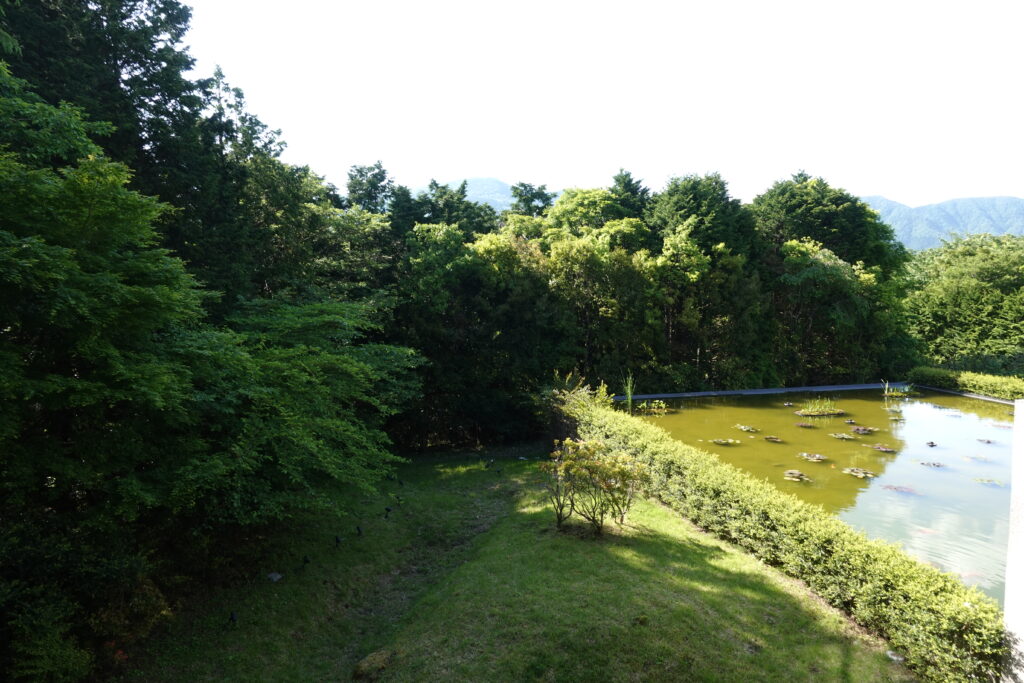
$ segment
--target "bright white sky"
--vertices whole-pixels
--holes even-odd
[[[282,129],[287,161],[308,166],[343,188],[349,166],[381,161],[398,182],[414,187],[472,177],[491,177],[558,188],[607,186],[621,166],[656,190],[671,176],[718,171],[728,181],[733,195],[746,201],[802,168],[860,196],[877,194],[914,206],[961,197],[1024,196],[1024,3],[1019,0],[662,0],[491,2],[487,0],[183,0],[195,9],[187,42],[203,76],[220,63],[230,83],[243,89],[250,109],[271,127]]]

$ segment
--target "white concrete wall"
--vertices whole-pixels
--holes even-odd
[[[1006,628],[1016,640],[1017,648],[1013,673],[1009,671],[1006,680],[1024,680],[1024,399],[1020,399],[1015,402],[1011,473],[1011,503],[1006,573],[1004,610]]]

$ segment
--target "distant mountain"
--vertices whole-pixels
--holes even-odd
[[[499,212],[510,208],[514,200],[511,190],[512,185],[495,178],[466,178],[467,188],[467,199],[475,202],[488,204]],[[456,187],[462,180],[445,183],[450,187]],[[547,192],[553,192],[557,195],[562,192],[547,187]],[[415,192],[425,191],[427,188],[421,188]]]
[[[513,197],[511,191],[511,185],[495,178],[472,178],[467,180],[467,198],[472,201],[491,205],[495,210],[500,212],[509,208],[513,202]],[[450,183],[451,186],[459,183]]]
[[[1011,197],[972,198],[951,200],[935,204],[913,208],[879,196],[861,198],[880,213],[882,220],[894,228],[897,238],[909,248],[917,250],[940,246],[942,238],[949,238],[952,233],[966,234],[986,232],[998,235],[1007,234],[1024,235],[1024,199]]]
[[[467,199],[474,202],[490,204],[498,212],[508,209],[514,200],[511,191],[511,185],[495,178],[466,178],[467,188]],[[463,181],[459,180],[446,183],[442,183],[454,188]],[[413,189],[414,194],[426,191],[426,187]]]

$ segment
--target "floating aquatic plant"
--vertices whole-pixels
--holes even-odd
[[[994,461],[991,459],[983,456],[977,455],[971,455],[967,456],[964,456],[964,459],[967,460],[985,463],[991,463]]]
[[[655,399],[655,400],[644,401],[638,404],[636,408],[637,412],[644,415],[655,416],[664,416],[668,411],[668,406],[664,401]]]
[[[825,461],[826,457],[820,454],[814,453],[810,453],[802,452],[798,453],[797,457],[804,459],[810,462],[820,463]]]
[[[799,415],[805,417],[817,417],[842,415],[846,412],[837,408],[835,401],[829,398],[817,398],[805,402],[798,411],[794,411]]]
[[[940,462],[928,461],[930,462],[921,462],[920,464],[924,466],[935,468],[944,468],[946,465]]]
[[[985,478],[975,478],[974,481],[980,483],[984,485],[995,486],[999,487],[1004,486],[1002,482],[998,480]]]
[[[895,449],[888,446],[888,445],[876,443],[871,445],[867,444],[862,444],[865,446],[881,452],[891,453],[896,451]]]
[[[736,445],[742,443],[738,440],[729,438],[727,439],[711,439],[711,442],[720,445]]]
[[[887,381],[884,381],[884,396],[890,398],[906,398],[912,396],[916,396],[921,395],[915,389],[914,385],[909,383],[902,387],[891,387]]]
[[[742,431],[751,433],[755,433],[759,431],[757,428],[747,425],[737,424],[733,426]]]
[[[872,478],[877,476],[875,473],[865,469],[857,467],[848,467],[843,469],[843,473],[851,475],[861,479],[866,478]]]
[[[779,437],[771,435],[769,435],[764,437],[764,440],[769,442],[776,443],[781,443],[784,441]]]
[[[830,433],[829,436],[841,440],[853,440],[856,438],[848,434],[842,433]]]
[[[811,480],[807,475],[798,470],[792,469],[790,470],[786,470],[783,474],[785,480],[794,481],[798,482],[805,481],[810,482]]]
[[[989,439],[978,438],[980,439],[976,439],[981,443],[986,444],[993,444],[997,443],[993,440]]]
[[[877,431],[878,431],[878,428],[863,426],[855,426],[851,428],[852,432],[859,435],[868,435]]]
[[[799,423],[795,423],[797,427],[804,428],[813,428],[816,426],[814,425],[809,423],[801,422],[797,422]]]

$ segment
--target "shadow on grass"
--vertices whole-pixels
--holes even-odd
[[[343,496],[344,518],[311,516],[278,531],[251,580],[195,598],[145,649],[134,653],[124,680],[343,680],[351,677],[357,662],[375,651],[392,653],[381,678],[397,680],[816,680],[861,681],[904,677],[877,649],[863,644],[842,621],[749,556],[698,532],[668,509],[646,502],[639,504],[623,530],[611,525],[600,539],[554,529],[551,511],[543,504],[535,461],[545,448],[531,445],[527,449],[421,458],[401,468],[377,497]],[[274,570],[284,577],[275,583],[266,578]]]
[[[550,511],[539,507],[518,511],[490,533],[471,564],[462,566],[407,615],[389,648],[398,654],[386,679],[509,680],[789,680],[793,678],[845,681],[909,678],[908,674],[890,662],[877,643],[869,643],[829,609],[752,558],[702,534],[664,508],[647,503],[638,506],[635,525],[594,538],[577,527],[554,531]]]
[[[424,456],[398,468],[395,477],[383,483],[377,496],[355,491],[338,491],[334,500],[338,514],[309,513],[268,532],[267,539],[234,574],[242,577],[224,585],[211,585],[192,595],[148,641],[131,650],[121,680],[153,681],[242,680],[348,680],[357,661],[389,636],[395,624],[424,592],[469,559],[484,534],[513,510],[518,495],[531,476],[530,463],[517,458],[544,455],[544,449],[528,445],[501,452],[501,468],[487,468],[479,453]]]

